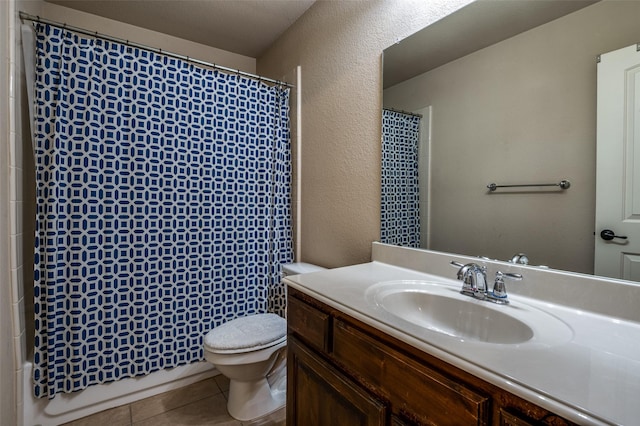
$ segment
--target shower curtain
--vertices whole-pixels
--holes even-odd
[[[418,152],[420,117],[383,108],[382,149],[381,215],[381,242],[408,247],[420,247],[420,222],[418,168]]]
[[[35,336],[34,393],[39,397],[80,390],[90,385],[150,373],[203,359],[202,340],[208,330],[236,317],[271,311],[284,314],[284,290],[280,283],[280,264],[292,261],[290,210],[290,162],[288,89],[236,75],[199,67],[185,61],[108,41],[84,37],[59,27],[37,24],[36,32],[37,47],[34,146],[36,158]]]

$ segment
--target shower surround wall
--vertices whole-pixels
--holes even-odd
[[[17,168],[14,145],[16,145],[15,114],[11,112],[15,101],[15,70],[14,3],[0,2],[0,75],[0,250],[0,321],[0,390],[0,424],[16,424],[18,420],[16,395],[20,392],[17,386],[21,379],[21,370],[15,368],[16,363],[14,345],[16,341],[20,341],[20,327],[14,328],[13,312],[18,320],[20,304],[12,303],[21,299],[17,287],[18,283],[14,242],[16,241],[15,233],[18,228],[15,222],[18,218],[16,211],[16,194],[14,182]]]

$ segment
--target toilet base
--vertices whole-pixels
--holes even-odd
[[[277,410],[285,405],[286,396],[286,392],[281,390],[272,390],[266,378],[257,381],[245,382],[234,380],[230,380],[229,397],[227,407],[229,414],[236,419],[242,421],[252,420],[261,417]]]

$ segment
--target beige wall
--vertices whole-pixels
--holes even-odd
[[[432,142],[431,249],[507,259],[520,250],[526,252],[534,263],[587,273],[593,273],[595,203],[596,55],[640,42],[640,2],[604,1],[480,51],[384,91],[385,105],[410,111],[428,105],[433,105]],[[564,193],[528,194],[506,194],[504,189],[488,196],[485,185],[492,183],[556,182],[567,178],[573,186]]]
[[[302,67],[302,205],[302,255],[300,260],[328,267],[335,267],[370,261],[371,242],[379,240],[380,213],[381,81],[381,54],[383,49],[468,2],[464,0],[393,0],[329,1],[319,0],[257,61],[257,73],[276,78],[284,75],[297,65]]]

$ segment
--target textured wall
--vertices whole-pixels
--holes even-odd
[[[302,252],[300,260],[328,267],[336,267],[370,261],[371,242],[379,240],[380,212],[380,171],[382,84],[381,79],[382,52],[385,48],[464,5],[469,0],[385,0],[331,1],[319,0],[257,61],[257,73],[279,79],[299,64],[302,68],[302,131],[301,208]]]

